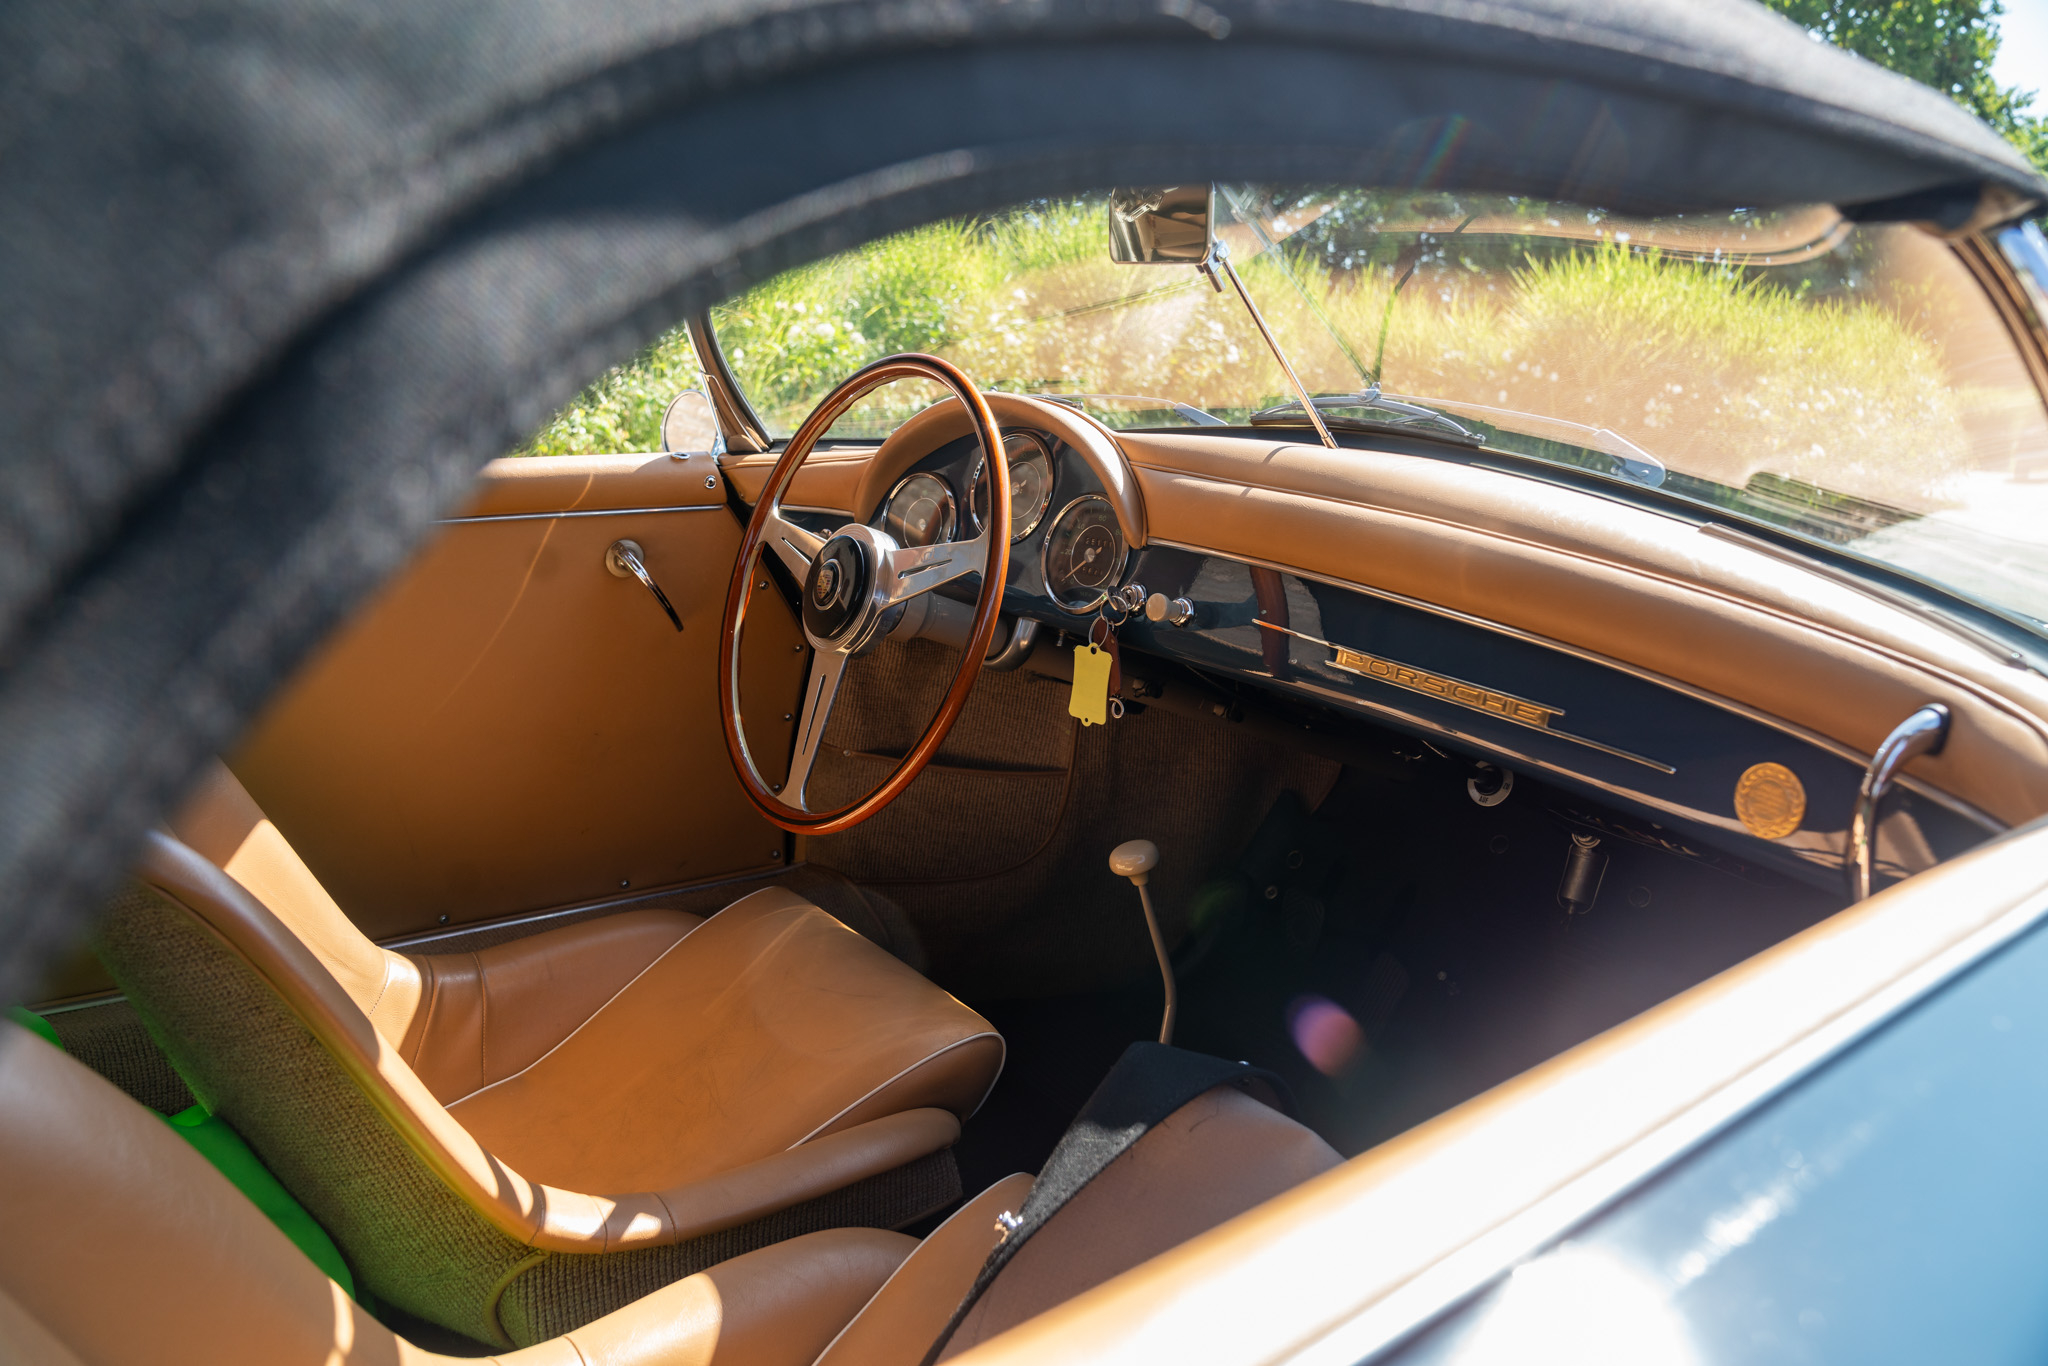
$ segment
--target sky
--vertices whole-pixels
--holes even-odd
[[[2001,85],[2042,92],[2032,111],[2036,115],[2048,114],[2048,0],[2005,0],[2005,13],[2000,21],[2001,45],[1993,70],[1994,77]]]

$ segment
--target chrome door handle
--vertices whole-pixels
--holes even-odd
[[[1950,709],[1941,703],[1929,703],[1906,718],[1882,742],[1865,771],[1850,826],[1845,861],[1852,903],[1869,897],[1872,887],[1878,804],[1886,794],[1898,769],[1911,759],[1923,754],[1938,754],[1945,744],[1951,721]]]
[[[609,572],[620,578],[635,578],[653,595],[678,632],[683,632],[684,626],[679,614],[646,567],[643,549],[636,541],[622,539],[612,543],[605,552],[604,563]]]

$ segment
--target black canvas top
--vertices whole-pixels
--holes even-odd
[[[792,263],[930,218],[1104,185],[1212,178],[1442,186],[1567,198],[1634,213],[1822,201],[1958,228],[2012,216],[2048,193],[2013,149],[1941,95],[1828,47],[1744,0],[166,0],[11,0],[0,8],[0,775],[0,932],[62,917],[112,885],[140,829],[349,607],[400,563],[485,459],[510,447],[591,376],[693,310]]]

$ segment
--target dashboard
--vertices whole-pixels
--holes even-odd
[[[1176,605],[1168,618],[1121,620],[1126,679],[1183,691],[1240,689],[1331,717],[1361,735],[1417,737],[1443,754],[1494,763],[1632,813],[1620,837],[1647,840],[1737,873],[1788,874],[1818,886],[1838,887],[1847,821],[1867,755],[1705,676],[1720,659],[1703,629],[1683,643],[1686,668],[1631,665],[1625,657],[1665,638],[1624,613],[1691,609],[1633,570],[1592,610],[1607,569],[1579,554],[1555,590],[1532,594],[1548,529],[1610,517],[1618,534],[1693,535],[1697,529],[1526,478],[1383,450],[1318,451],[1258,436],[1131,434],[1096,439],[1051,405],[1003,396],[1006,451],[1012,465],[1013,541],[1003,612],[1040,626],[1029,668],[1063,674],[1067,653],[1117,589],[1136,584]],[[823,534],[845,523],[847,507],[906,544],[974,537],[987,517],[987,470],[964,423],[918,418],[877,449],[827,451],[810,500],[786,498],[784,513]],[[1896,877],[1953,856],[2003,828],[2001,820],[1923,781],[1898,789],[1880,831],[1879,860]],[[1866,687],[1883,677],[1868,665],[1803,646],[1781,619],[1751,614],[1740,624],[1746,649],[1778,649],[1779,671],[1742,670],[1733,680],[1744,687],[1817,666]],[[1780,810],[1760,817],[1737,798],[1759,790],[1760,774],[1773,779]],[[1625,646],[1574,647],[1570,637],[1603,631]],[[972,602],[972,577],[930,594]],[[1902,714],[1925,695],[1917,692],[1877,705]],[[1506,592],[1480,608],[1444,599]],[[1404,572],[1426,579],[1423,589],[1396,590]],[[1968,709],[1974,699],[1945,687],[1937,693]],[[1705,552],[1688,541],[1675,549],[1696,564]]]

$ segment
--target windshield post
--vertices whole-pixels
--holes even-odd
[[[1218,238],[1211,242],[1209,253],[1197,268],[1215,283],[1214,268],[1220,265],[1244,304],[1258,330],[1301,401],[1324,446],[1336,450],[1338,446],[1312,399],[1230,262],[1227,244]]]

